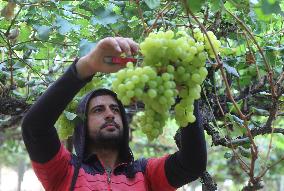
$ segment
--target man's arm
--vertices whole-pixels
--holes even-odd
[[[77,76],[75,63],[76,64],[78,60],[76,59],[74,63],[68,69],[55,83],[51,85],[48,89],[37,101],[29,110],[24,118],[22,125],[22,133],[25,144],[31,159],[33,161],[41,163],[44,163],[50,160],[59,150],[61,145],[54,125],[60,115],[68,104],[73,98],[76,94],[91,78],[87,80],[80,80]]]
[[[138,51],[138,45],[131,39],[119,37],[112,38],[112,36],[99,41],[96,47],[85,56],[81,58],[68,69],[61,78],[56,81],[39,99],[29,110],[24,118],[22,125],[22,135],[31,159],[35,162],[44,163],[48,161],[57,154],[60,148],[60,143],[54,124],[67,105],[81,88],[86,84],[86,82],[91,80],[91,76],[97,72],[112,73],[126,66],[116,64],[110,65],[104,63],[104,56],[120,56],[121,53],[125,53],[129,55]]]
[[[181,128],[181,139],[180,150],[173,154],[158,158],[152,158],[148,160],[146,168],[146,175],[148,183],[150,190],[157,190],[172,191],[196,179],[205,171],[206,167],[207,159],[206,144],[203,129],[201,125],[201,117],[199,113],[198,102],[195,102],[195,106],[194,113],[196,117],[196,122],[187,126],[188,127]]]
[[[206,144],[203,127],[201,125],[201,118],[199,110],[198,100],[195,105],[194,113],[196,117],[196,121],[192,124],[189,124],[187,127],[181,128],[181,147],[179,151],[171,155],[166,159],[165,164],[165,173],[169,183],[174,187],[178,188],[185,184],[195,180],[206,170],[207,156]]]

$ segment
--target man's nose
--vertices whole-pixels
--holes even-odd
[[[112,108],[107,108],[106,110],[105,119],[112,120],[114,119],[114,114],[112,110],[110,109]]]

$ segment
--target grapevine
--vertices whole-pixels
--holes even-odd
[[[147,136],[149,140],[155,139],[162,133],[165,122],[170,116],[170,109],[174,105],[174,116],[177,123],[180,127],[185,127],[189,123],[193,123],[196,119],[193,113],[194,109],[194,101],[200,98],[201,86],[208,73],[205,65],[206,59],[215,57],[213,51],[207,39],[200,29],[197,28],[193,30],[193,36],[191,36],[185,31],[181,30],[175,33],[170,30],[165,32],[161,31],[157,33],[151,33],[140,45],[141,52],[143,56],[143,61],[140,66],[134,66],[133,63],[128,63],[126,68],[116,73],[112,86],[113,90],[117,93],[118,97],[124,105],[128,105],[133,101],[142,101],[145,105],[145,110],[143,114],[139,114],[138,119],[143,131]],[[208,34],[211,41],[218,53],[222,44],[210,30]],[[178,96],[180,101],[176,104],[175,101]]]

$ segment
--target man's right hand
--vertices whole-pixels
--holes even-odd
[[[96,73],[97,72],[110,73],[115,72],[125,67],[125,65],[119,64],[109,64],[104,62],[104,58],[106,57],[113,56],[119,57],[122,53],[124,53],[128,56],[135,55],[138,51],[138,45],[136,42],[129,38],[117,37],[108,37],[99,41],[95,48],[88,53],[88,54],[81,58],[79,60],[76,65],[76,67],[78,74],[81,79],[84,79]]]

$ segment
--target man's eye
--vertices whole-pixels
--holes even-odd
[[[102,109],[101,108],[97,108],[92,111],[95,113],[97,113],[102,111]]]
[[[121,112],[120,111],[119,108],[113,108],[113,111],[117,113]]]

